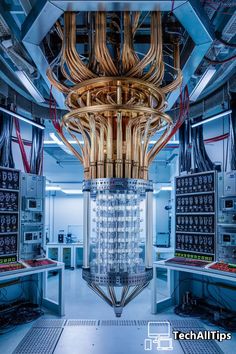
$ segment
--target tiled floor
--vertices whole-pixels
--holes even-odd
[[[82,318],[85,319],[114,319],[114,314],[112,309],[87,287],[86,283],[82,280],[81,271],[77,269],[73,271],[69,270],[65,270],[65,318],[72,319]],[[150,309],[151,299],[151,292],[150,288],[147,288],[125,308],[121,319],[172,319],[179,318],[178,316],[174,315],[171,309],[160,314],[156,315],[151,315]],[[6,334],[0,336],[0,354],[11,354],[17,345],[32,325],[32,324],[19,326],[12,331]],[[234,339],[232,341],[223,343],[221,346],[225,354],[231,354],[235,353],[234,349],[236,345],[236,335],[234,335]],[[55,286],[57,279],[57,275],[49,278],[49,294],[51,298],[56,300],[57,295],[56,292],[57,287]],[[163,280],[158,280],[157,285],[160,298],[167,295],[166,283],[163,277]],[[56,316],[48,312],[45,312],[45,318],[51,318]],[[86,354],[90,353],[82,353]],[[215,353],[207,353],[211,354]]]

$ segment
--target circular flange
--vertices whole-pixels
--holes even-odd
[[[94,283],[98,285],[105,286],[126,286],[124,285],[133,286],[140,285],[151,281],[153,277],[153,269],[151,268],[147,269],[142,273],[136,274],[132,274],[132,275],[126,272],[122,273],[108,273],[105,275],[92,274],[89,268],[84,268],[82,272],[82,276],[85,281],[89,283]]]
[[[115,178],[101,178],[97,179],[85,180],[83,183],[83,191],[90,191],[92,192],[108,190],[111,191],[127,191],[140,192],[142,193],[147,192],[152,192],[153,190],[153,184],[151,181],[140,179]]]

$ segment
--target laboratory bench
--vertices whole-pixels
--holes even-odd
[[[16,270],[2,271],[0,273],[0,283],[1,287],[7,287],[11,285],[11,281],[18,280],[20,284],[27,276],[30,282],[35,282],[37,285],[37,287],[31,287],[29,294],[30,300],[34,303],[41,305],[50,310],[54,312],[60,316],[64,316],[64,263],[59,262],[55,262],[49,266],[39,266],[31,267],[26,265],[23,260],[19,264],[23,264],[25,268],[14,269]],[[48,272],[55,272],[59,274],[58,281],[58,302],[55,301],[49,298],[47,289],[48,287]],[[42,292],[37,290],[42,288]]]
[[[226,272],[210,268],[215,262],[211,263],[205,267],[198,267],[186,265],[167,262],[161,260],[153,263],[153,277],[151,289],[152,296],[151,297],[151,309],[152,315],[162,311],[166,308],[171,306],[180,304],[182,300],[184,292],[187,290],[188,283],[184,280],[195,281],[192,277],[194,274],[198,276],[220,280],[221,282],[230,283],[236,286],[236,273]],[[160,275],[164,269],[167,273],[167,285],[168,295],[165,299],[158,300],[157,287],[158,274]],[[182,286],[184,282],[186,286]]]

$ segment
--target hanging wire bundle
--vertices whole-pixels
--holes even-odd
[[[173,42],[172,73],[174,80],[164,86],[165,63],[163,57],[162,29],[161,12],[150,12],[150,47],[146,54],[141,58],[135,50],[135,33],[143,21],[141,13],[122,12],[119,17],[114,14],[103,12],[90,13],[89,27],[89,57],[85,58],[80,56],[76,48],[76,14],[72,12],[65,12],[64,17],[64,29],[57,23],[57,31],[62,40],[62,45],[60,53],[53,61],[47,71],[48,78],[54,87],[67,95],[66,104],[69,110],[60,123],[55,123],[57,131],[64,143],[81,162],[84,167],[85,179],[96,178],[135,178],[148,179],[148,168],[158,152],[163,148],[182,123],[183,117],[174,122],[165,112],[166,106],[166,95],[180,87],[182,80],[180,64],[179,42]],[[149,140],[160,130],[156,143],[149,150]],[[113,28],[116,40],[114,43],[107,33],[107,28]],[[70,144],[65,131],[78,143],[77,149]],[[83,140],[81,144],[81,135]]]

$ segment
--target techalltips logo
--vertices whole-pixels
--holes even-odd
[[[232,340],[232,333],[222,332],[216,330],[206,331],[208,330],[201,331],[197,330],[191,330],[188,332],[184,332],[177,330],[173,330],[171,333],[171,326],[169,321],[149,321],[148,324],[147,337],[144,341],[144,351],[151,351],[155,350],[160,351],[173,351],[173,341],[178,340],[176,341],[193,340],[215,340],[221,342],[225,340]]]
[[[171,330],[170,322],[166,321],[151,321],[153,322],[148,322],[148,338],[146,338],[144,344],[144,349],[147,351],[152,351],[155,347],[157,351],[166,350],[173,350],[173,346],[171,332],[170,328]]]

